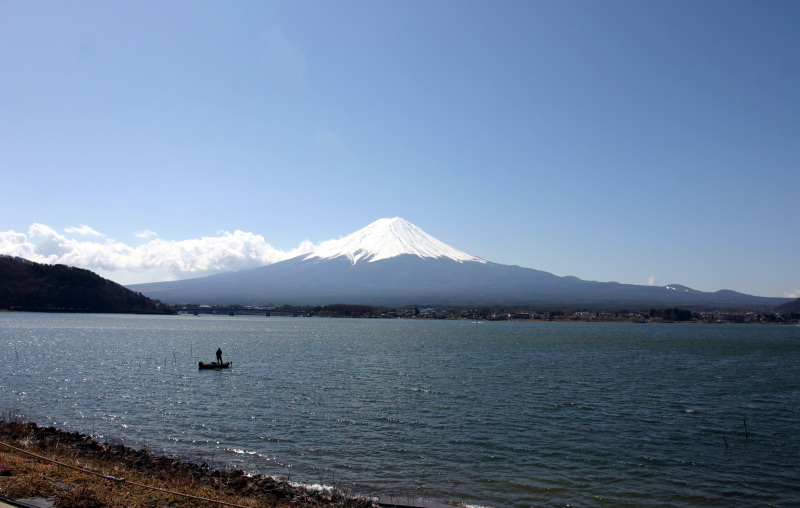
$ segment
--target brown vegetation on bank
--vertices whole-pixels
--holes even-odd
[[[136,450],[119,445],[102,444],[76,432],[71,433],[30,423],[0,421],[0,498],[12,500],[37,497],[52,498],[57,507],[91,508],[108,507],[151,508],[159,507],[190,508],[217,508],[223,506],[256,507],[344,507],[363,508],[375,506],[370,500],[346,495],[335,489],[322,492],[307,490],[273,478],[259,475],[247,475],[240,471],[217,471],[203,464],[187,463],[170,456],[159,456],[144,450]]]

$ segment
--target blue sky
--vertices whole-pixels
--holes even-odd
[[[484,259],[593,280],[662,285],[677,283],[707,291],[726,289],[767,296],[800,296],[800,200],[800,1],[308,1],[32,2],[0,0],[0,252],[86,267],[122,283],[179,278],[273,262],[323,241],[347,235],[382,217],[402,216],[451,246]]]

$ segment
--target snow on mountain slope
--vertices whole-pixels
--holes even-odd
[[[413,224],[399,217],[380,219],[360,230],[340,239],[323,242],[304,259],[308,260],[313,258],[330,259],[346,256],[354,265],[362,259],[371,262],[406,254],[414,255],[424,258],[445,258],[460,262],[469,261],[486,263],[486,261],[458,250],[443,243]]]

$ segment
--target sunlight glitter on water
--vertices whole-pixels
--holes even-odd
[[[800,501],[794,481],[800,449],[793,433],[800,423],[793,401],[800,400],[800,327],[492,323],[323,319],[45,315],[4,313],[0,318],[9,349],[17,348],[19,360],[0,364],[0,406],[22,406],[30,419],[194,459],[306,483],[338,484],[353,492],[464,502],[482,506],[634,504],[641,505],[719,504],[758,505]],[[236,363],[227,371],[197,371],[197,361],[210,359],[218,346]]]

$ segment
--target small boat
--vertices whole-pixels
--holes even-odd
[[[221,369],[230,367],[232,362],[228,362],[222,363],[214,362],[210,363],[200,362],[198,364],[199,370],[212,369]]]

